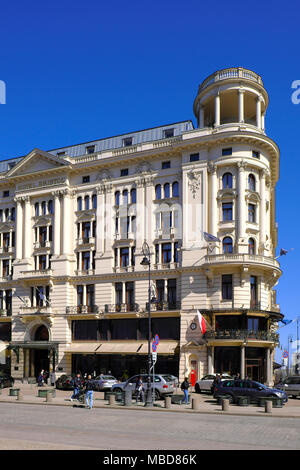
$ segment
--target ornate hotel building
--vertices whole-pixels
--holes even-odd
[[[275,188],[279,173],[279,151],[275,142],[266,135],[265,124],[268,96],[260,76],[243,68],[230,68],[213,73],[199,87],[194,106],[197,129],[190,120],[48,151],[36,149],[26,156],[0,162],[0,312],[1,368],[9,369],[14,378],[21,380],[37,376],[41,369],[55,370],[57,376],[78,372],[105,373],[109,371],[118,378],[127,370],[129,376],[147,370],[148,338],[148,271],[142,264],[142,244],[147,240],[151,254],[151,291],[155,297],[151,303],[151,334],[160,336],[156,372],[173,374],[182,378],[195,370],[197,379],[211,372],[239,373],[272,384],[274,349],[278,343],[277,326],[283,317],[276,302],[275,286],[282,272],[275,256],[277,233],[275,218]],[[198,308],[205,317],[207,328],[205,335],[201,333],[197,317]],[[213,241],[203,233],[212,235],[219,240]]]

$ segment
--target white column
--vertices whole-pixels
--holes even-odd
[[[265,233],[265,221],[266,217],[265,210],[265,186],[266,170],[262,170],[261,172],[260,187],[260,233],[259,231],[260,237],[260,244],[261,254],[264,255]]]
[[[217,235],[218,220],[217,209],[217,193],[218,189],[217,182],[217,168],[215,164],[210,164],[208,170],[211,174],[211,190],[210,211],[210,218],[211,224],[210,229],[210,233],[215,236]]]
[[[31,212],[30,197],[26,195],[25,199],[24,218],[24,238],[25,236],[24,245],[24,257],[25,259],[29,259],[31,255],[31,229],[32,231],[31,224]]]
[[[245,216],[246,212],[245,189],[245,170],[246,164],[242,161],[238,163],[238,169],[239,173],[238,180],[238,223],[237,225],[239,238],[243,238],[245,235]]]
[[[60,254],[60,242],[61,222],[60,197],[59,192],[55,192],[54,194],[53,192],[54,198],[54,251],[53,251],[55,256],[59,256]]]
[[[70,191],[67,189],[65,189],[63,195],[63,240],[62,238],[63,244],[63,254],[66,255],[70,253],[71,231],[70,217],[71,213],[70,211],[71,207],[70,200]]]
[[[241,347],[240,368],[240,375],[241,379],[244,379],[245,377],[245,347],[243,344]]]
[[[16,229],[15,233],[16,239],[16,259],[22,259],[23,256],[22,252],[23,238],[23,231],[22,210],[22,204],[20,199],[16,199]]]
[[[261,126],[261,98],[260,95],[257,99],[256,104],[256,125],[260,130]]]
[[[215,126],[219,126],[220,124],[220,93],[218,92],[215,96]]]
[[[238,118],[240,123],[244,123],[244,90],[239,90],[238,110]]]
[[[261,119],[261,124],[262,130],[265,130],[265,114],[262,114]]]

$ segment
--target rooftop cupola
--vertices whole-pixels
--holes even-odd
[[[197,120],[199,128],[226,126],[237,123],[246,125],[256,131],[260,132],[264,132],[265,128],[265,113],[268,106],[268,95],[263,85],[263,82],[260,76],[254,72],[241,67],[222,69],[214,73],[204,80],[199,87],[195,101],[193,110]]]

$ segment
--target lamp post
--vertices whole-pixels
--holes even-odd
[[[144,266],[149,266],[148,277],[148,368],[147,387],[145,403],[145,407],[153,406],[153,400],[151,388],[151,367],[152,363],[151,358],[151,290],[150,277],[151,259],[151,255],[149,245],[145,240],[142,247],[142,252],[144,256],[140,264]]]

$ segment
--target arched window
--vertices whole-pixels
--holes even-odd
[[[34,336],[34,340],[37,341],[49,341],[49,332],[46,326],[42,325],[40,326],[39,326],[35,332]]]
[[[117,191],[115,193],[115,205],[118,206],[120,205],[120,193],[121,192]]]
[[[170,185],[169,183],[165,183],[164,188],[164,198],[170,198]]]
[[[155,190],[155,194],[156,200],[162,199],[161,198],[161,185],[157,184],[159,185],[156,185]]]
[[[225,237],[223,240],[223,254],[228,254],[232,253],[232,238],[230,237]]]
[[[178,197],[179,195],[179,186],[178,182],[173,182],[172,187],[172,197]]]
[[[222,178],[222,188],[224,189],[228,188],[232,188],[232,181],[233,183],[232,174],[228,172],[224,174]]]
[[[54,201],[50,200],[48,202],[48,212],[49,214],[53,214],[53,202]]]
[[[253,255],[255,254],[255,240],[252,238],[250,238],[248,242],[248,254]]]
[[[86,195],[84,199],[85,203],[85,210],[89,210],[90,208],[90,199],[88,195],[87,196]]]
[[[92,205],[93,209],[96,209],[97,207],[97,196],[98,195],[94,194],[92,196]]]
[[[128,190],[124,190],[122,194],[123,198],[123,203],[124,205],[128,205]]]
[[[11,220],[14,221],[15,221],[15,210],[14,206],[11,210]]]
[[[256,191],[256,180],[254,175],[253,174],[249,174],[248,179],[248,189],[251,191]]]
[[[77,211],[81,211],[82,209],[82,197],[78,197],[77,200]]]
[[[46,215],[46,203],[44,200],[41,205],[42,213],[42,215]]]
[[[9,209],[7,209],[9,208],[5,209],[5,220],[8,221],[9,219]]]
[[[131,203],[133,203],[131,204],[136,203],[136,189],[134,188],[132,188],[130,193],[131,199]]]

